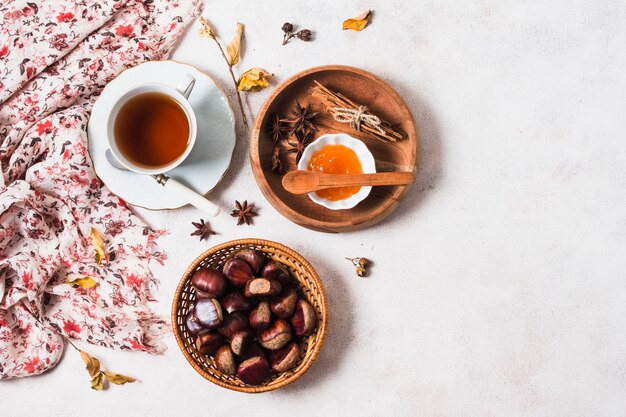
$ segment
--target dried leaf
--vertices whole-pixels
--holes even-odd
[[[364,29],[368,24],[372,14],[372,10],[369,10],[364,13],[354,18],[348,19],[343,22],[343,30],[348,30],[348,29],[356,31],[360,31]]]
[[[211,38],[215,38],[215,32],[204,17],[200,17],[199,20],[201,24],[203,27],[198,31],[199,35],[204,37]]]
[[[68,278],[66,281],[67,284],[73,285],[77,285],[82,288],[85,289],[89,289],[94,287],[98,285],[98,284],[92,277],[86,276],[87,277],[77,278]]]
[[[91,388],[95,390],[99,391],[103,390],[103,382],[104,382],[102,373],[98,373],[91,381]]]
[[[240,52],[241,42],[243,34],[244,25],[241,23],[237,23],[237,27],[235,36],[231,42],[227,46],[228,63],[231,67],[235,65],[239,62],[240,58]]]
[[[245,72],[241,75],[238,81],[238,91],[246,91],[257,92],[269,86],[269,79],[274,75],[261,68],[252,68]]]
[[[86,368],[90,376],[95,380],[100,373],[100,364],[99,360],[91,356],[84,351],[80,350],[80,354],[82,359],[86,364]],[[93,385],[93,380],[92,383]]]
[[[92,227],[91,230],[90,235],[93,247],[96,252],[95,259],[98,264],[100,264],[102,260],[106,258],[106,252],[104,244],[104,240],[102,236],[96,229]]]
[[[110,383],[118,385],[122,385],[126,383],[132,383],[136,381],[136,379],[131,377],[119,374],[117,374],[107,371],[103,371],[104,374]]]

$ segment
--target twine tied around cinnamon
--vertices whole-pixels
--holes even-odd
[[[382,134],[386,133],[381,127],[381,119],[376,115],[369,113],[368,109],[365,105],[361,105],[356,108],[333,107],[332,117],[338,122],[343,123],[349,123],[352,128],[361,131],[361,123],[373,129],[375,129]]]
[[[331,90],[314,79],[314,86],[311,91],[311,95],[319,100],[325,112],[329,113],[336,122],[349,124],[351,128],[369,134],[375,138],[385,141],[392,142],[406,138],[406,134],[395,126],[382,118],[370,112],[367,107],[351,100],[339,92]]]

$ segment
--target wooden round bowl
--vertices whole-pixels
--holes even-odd
[[[174,334],[178,344],[186,359],[197,372],[205,378],[218,385],[233,390],[248,393],[258,393],[278,389],[293,382],[306,372],[315,360],[324,342],[327,329],[327,304],[324,289],[318,275],[308,261],[290,248],[275,242],[258,239],[241,239],[226,242],[209,249],[196,258],[185,272],[178,286],[173,299],[171,318]],[[300,346],[302,353],[300,359],[294,368],[281,374],[273,373],[269,381],[259,386],[246,385],[236,376],[222,374],[216,367],[214,359],[199,353],[195,346],[195,338],[189,333],[185,324],[185,319],[190,307],[196,300],[195,290],[191,285],[191,276],[199,267],[208,267],[219,268],[239,250],[244,248],[254,249],[264,253],[268,258],[283,263],[288,269],[294,281],[294,285],[300,296],[311,304],[317,313],[318,324],[314,333],[301,339]]]
[[[262,106],[253,128],[250,147],[250,160],[257,184],[272,206],[290,220],[300,225],[314,230],[328,232],[340,232],[365,228],[377,223],[392,212],[409,190],[410,186],[384,186],[374,187],[369,197],[350,210],[331,210],[315,203],[306,195],[292,195],[284,189],[281,182],[283,176],[272,172],[271,162],[274,145],[269,130],[269,125],[275,113],[289,118],[296,101],[303,105],[310,104],[315,111],[322,110],[320,104],[309,94],[315,80],[359,103],[366,106],[374,113],[396,125],[407,134],[406,139],[392,143],[377,140],[365,133],[354,130],[347,125],[338,123],[323,111],[315,118],[319,129],[314,135],[314,139],[326,133],[343,132],[362,140],[367,146],[375,158],[377,171],[416,171],[419,139],[411,114],[400,96],[387,84],[372,74],[349,66],[330,65],[308,69],[288,79],[278,87]],[[281,143],[281,155],[285,171],[296,169],[295,154],[286,153],[287,144]]]

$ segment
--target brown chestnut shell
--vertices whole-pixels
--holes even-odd
[[[249,323],[252,328],[257,330],[261,330],[267,328],[271,323],[271,312],[269,302],[263,301],[256,306],[249,314]]]
[[[270,350],[277,350],[283,347],[291,340],[292,334],[289,324],[284,319],[278,319],[273,325],[266,329],[259,331],[257,337],[258,341],[263,348]]]
[[[283,285],[288,285],[290,280],[290,275],[286,267],[282,263],[275,261],[269,261],[265,266],[261,274],[262,277],[267,278],[278,281]]]
[[[215,356],[215,363],[217,368],[223,373],[229,375],[234,375],[236,372],[236,364],[234,356],[232,351],[229,345],[223,345],[216,351]]]
[[[232,257],[243,260],[248,263],[252,270],[254,275],[258,275],[261,271],[265,264],[267,260],[265,256],[260,252],[256,250],[245,248],[247,249],[242,249],[235,253],[236,254]]]
[[[296,364],[300,357],[301,350],[297,343],[292,342],[278,350],[271,352],[269,361],[272,369],[277,372],[281,373],[286,371],[292,368]]]
[[[276,295],[280,293],[282,289],[281,285],[278,281],[266,278],[254,278],[246,283],[244,290],[244,295],[249,298],[260,297],[268,297]]]
[[[201,297],[210,297],[217,298],[224,294],[227,287],[227,279],[222,273],[214,269],[205,268],[201,268],[194,272],[191,279],[191,283],[199,293]]]
[[[202,354],[209,355],[213,355],[219,347],[224,344],[224,339],[221,335],[214,333],[210,332],[206,332],[199,335],[196,339],[196,347],[198,351]]]
[[[268,352],[260,346],[256,341],[253,341],[245,348],[239,356],[239,359],[243,361],[249,358],[257,356],[261,356],[266,357]]]
[[[262,356],[255,356],[244,361],[238,366],[237,373],[238,377],[245,383],[251,385],[260,385],[268,379],[270,375],[270,369],[269,364],[266,358]]]
[[[239,311],[235,311],[235,312],[228,314],[224,319],[221,325],[217,328],[217,332],[222,335],[228,339],[230,339],[238,332],[247,328],[248,326],[248,319],[247,315],[243,312]]]
[[[296,307],[293,315],[291,319],[291,323],[295,334],[299,336],[305,336],[311,334],[317,325],[317,316],[315,311],[311,305],[304,300],[300,299],[296,304]]]
[[[221,298],[221,304],[224,309],[229,313],[236,311],[248,311],[251,307],[251,303],[249,299],[245,297],[243,293],[236,291],[227,294]]]
[[[270,304],[271,312],[275,315],[280,318],[286,319],[292,316],[298,299],[298,294],[293,288],[289,287],[285,289],[284,288],[283,292],[271,300]]]
[[[234,334],[231,340],[230,346],[232,350],[236,355],[240,355],[250,346],[254,339],[254,335],[250,329],[244,329]]]
[[[246,261],[236,258],[231,258],[224,264],[223,269],[223,274],[227,277],[231,284],[237,287],[243,287],[250,280],[254,278],[253,273],[251,268]]]

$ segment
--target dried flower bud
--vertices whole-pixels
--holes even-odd
[[[371,261],[369,259],[365,258],[359,258],[359,266],[363,268],[367,268],[371,265]]]
[[[312,37],[312,32],[308,29],[304,29],[297,32],[296,36],[301,40],[306,41],[310,41]]]
[[[357,267],[356,270],[357,275],[360,277],[364,277],[366,274],[366,269],[362,267]]]
[[[283,24],[282,28],[283,32],[287,33],[292,32],[294,28],[292,23],[287,22]]]

